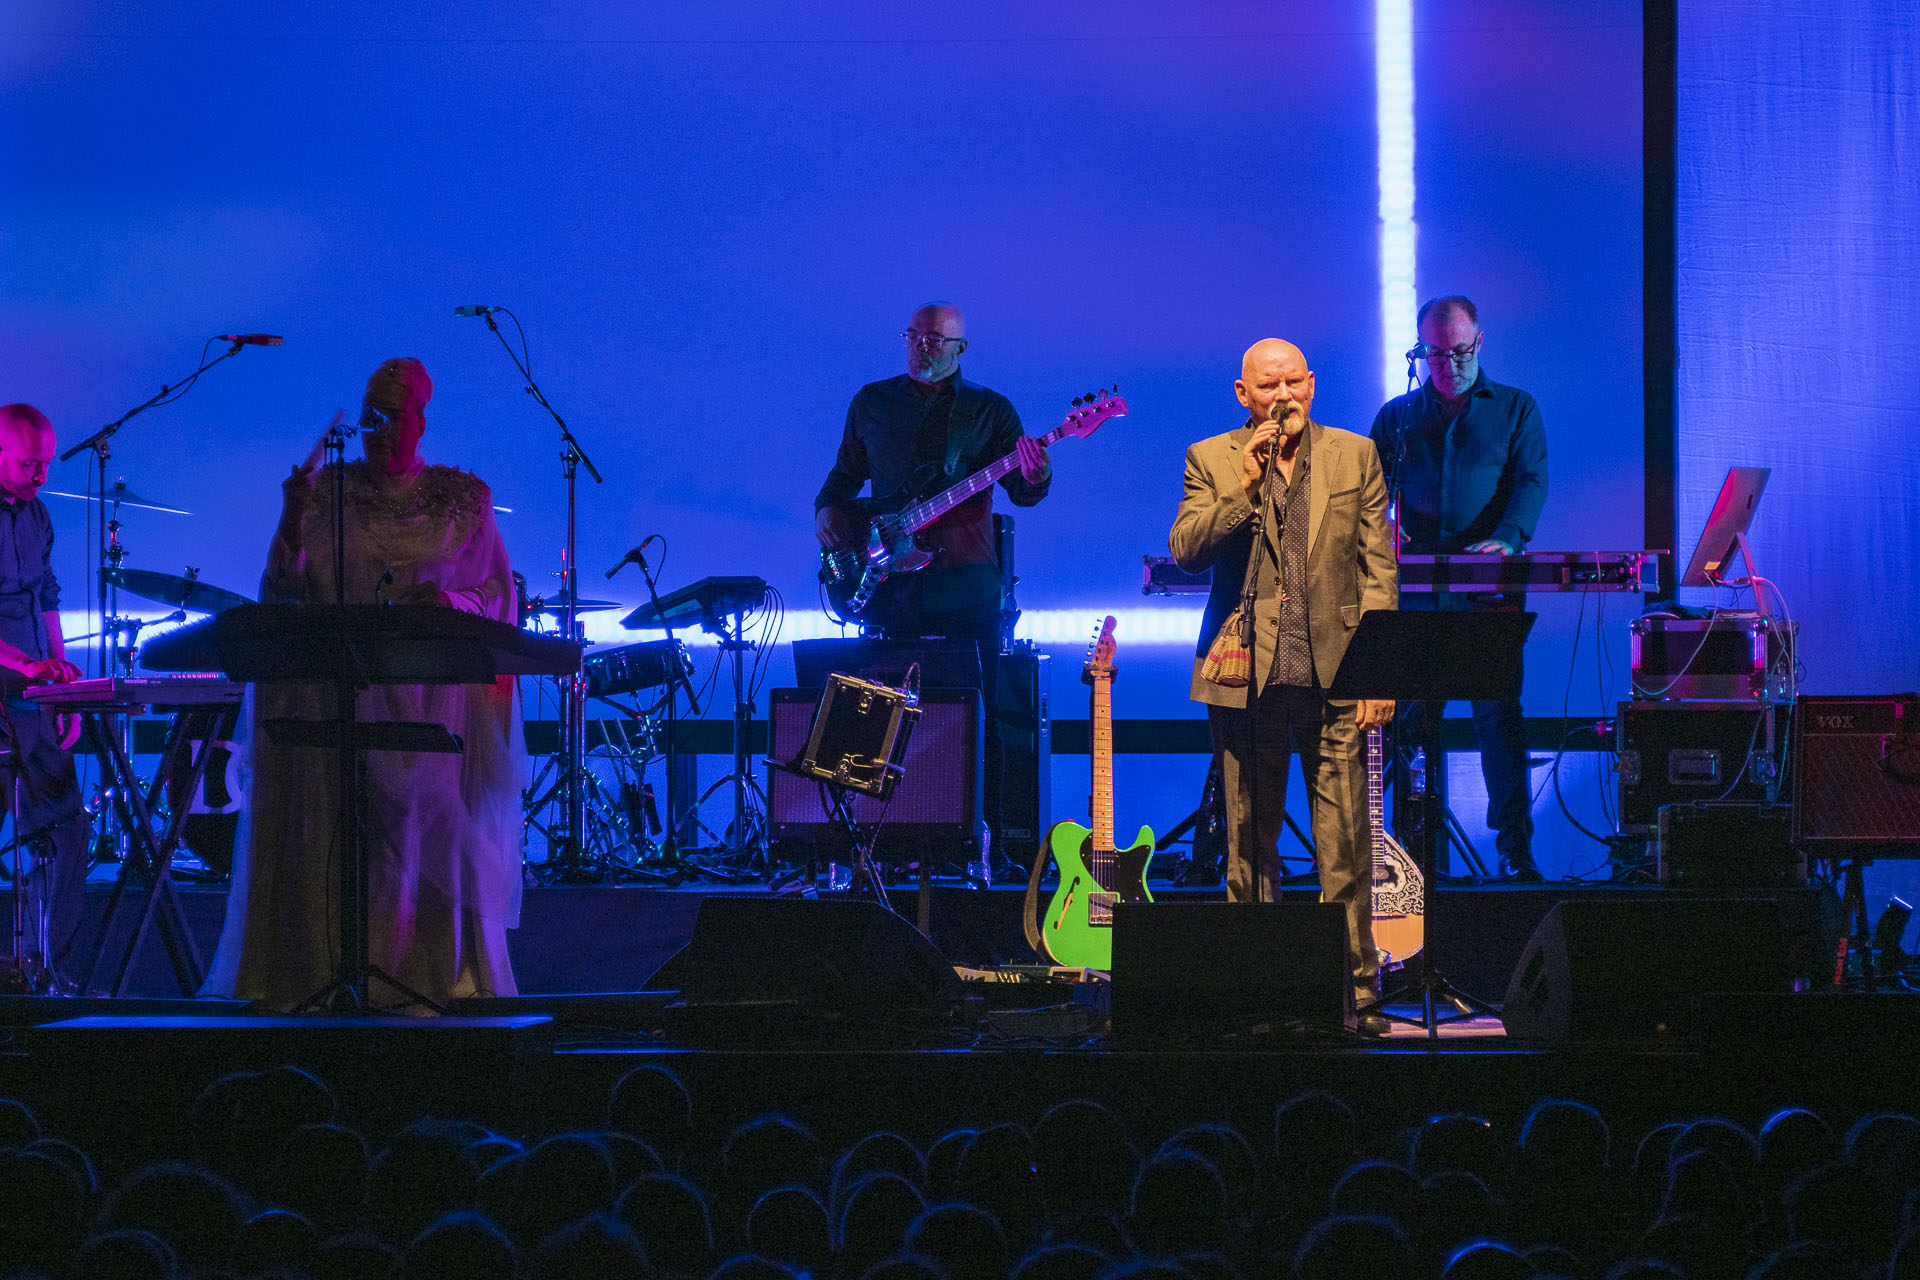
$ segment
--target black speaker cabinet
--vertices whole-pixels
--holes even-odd
[[[971,842],[976,838],[982,806],[983,728],[980,695],[976,689],[932,689],[920,691],[921,715],[915,725],[903,761],[904,774],[887,802],[860,795],[850,797],[850,811],[863,828],[884,819],[877,852],[883,856],[902,851],[900,843],[926,840]],[[819,784],[778,769],[769,769],[768,818],[775,838],[812,842],[841,839],[822,804]],[[770,704],[769,758],[790,761],[805,749],[819,696],[817,690],[775,689]]]
[[[936,1020],[949,1016],[959,995],[955,972],[929,940],[904,918],[867,900],[709,896],[701,902],[691,941],[662,971],[677,980],[682,1007],[759,1014],[798,1013],[827,1023],[866,1018]]]
[[[1634,896],[1612,900],[1577,899],[1558,902],[1534,930],[1513,971],[1500,1012],[1510,1038],[1539,1043],[1618,1041],[1644,1042],[1689,1038],[1698,1030],[1698,1004],[1719,994],[1785,992],[1790,983],[1780,908],[1771,898],[1750,896]]]
[[[1652,833],[1657,827],[1659,809],[1665,805],[1704,802],[1769,803],[1776,780],[1770,776],[1780,751],[1776,734],[1785,731],[1784,716],[1777,716],[1774,704],[1750,701],[1622,702],[1619,706],[1617,733],[1620,830],[1629,833]]]
[[[1814,857],[1920,857],[1920,696],[1909,694],[1872,697],[1800,697],[1796,702],[1793,783],[1795,838]]]
[[[1665,806],[1659,810],[1659,839],[1656,845],[1659,881],[1674,888],[1701,889],[1771,888],[1802,887],[1806,882],[1806,857],[1792,845],[1790,806],[1700,802]]]
[[[1136,1042],[1243,1036],[1255,1048],[1261,1028],[1277,1034],[1292,1024],[1340,1025],[1351,1008],[1352,991],[1346,956],[1346,926],[1343,906],[1313,902],[1260,904],[1166,901],[1116,904],[1113,915],[1111,1007],[1113,1034]]]
[[[999,726],[1004,758],[1002,778],[1002,850],[1013,862],[1029,866],[1038,855],[1051,825],[1051,719],[1050,696],[1051,656],[1036,650],[1029,641],[1017,641],[1001,656],[998,695]]]

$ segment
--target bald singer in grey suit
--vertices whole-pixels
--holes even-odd
[[[1212,584],[1198,645],[1190,696],[1207,705],[1213,745],[1221,757],[1228,829],[1228,898],[1232,902],[1275,901],[1290,756],[1299,753],[1308,794],[1322,900],[1344,905],[1357,1006],[1371,1003],[1378,964],[1372,933],[1372,851],[1367,826],[1364,731],[1392,716],[1392,702],[1329,700],[1325,695],[1364,611],[1397,608],[1397,574],[1381,462],[1369,437],[1312,422],[1313,375],[1297,346],[1268,338],[1248,349],[1234,391],[1250,417],[1240,428],[1193,443],[1186,452],[1184,492],[1169,538],[1171,557],[1190,573],[1212,569]],[[1254,503],[1270,494],[1258,550],[1250,685],[1226,688],[1202,678],[1201,664],[1221,625],[1239,605],[1254,538]],[[1280,471],[1267,486],[1269,456]]]

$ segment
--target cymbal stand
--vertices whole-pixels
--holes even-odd
[[[506,307],[484,307],[479,311],[523,379],[523,390],[548,413],[558,427],[562,444],[561,459],[566,492],[566,528],[562,578],[564,597],[561,632],[567,640],[580,641],[583,633],[576,619],[578,591],[576,470],[582,465],[597,485],[605,481],[530,373],[525,333],[514,313]],[[581,776],[584,770],[586,717],[584,677],[577,669],[566,681],[560,749],[562,796],[565,819],[556,857],[564,869],[578,869],[584,861],[585,790]],[[516,353],[493,318],[498,313],[508,314],[519,334],[521,351]]]
[[[665,696],[666,722],[663,756],[666,777],[665,790],[667,817],[659,853],[670,874],[683,878],[696,870],[687,863],[680,842],[680,803],[677,760],[679,746],[677,705],[679,692],[685,691],[691,718],[698,719],[701,714],[696,691],[685,669],[675,657],[669,664],[669,677]],[[672,624],[661,607],[657,589],[657,573],[644,557],[644,542],[631,553],[631,559],[641,571],[655,615],[660,619],[665,638],[671,647],[676,641]]]

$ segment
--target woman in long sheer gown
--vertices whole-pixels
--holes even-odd
[[[371,752],[364,757],[366,845],[370,878],[369,945],[373,965],[436,1004],[461,996],[516,994],[505,934],[519,923],[524,756],[516,682],[504,677],[492,684],[375,685],[357,695],[357,720],[442,723],[465,744],[462,753]],[[340,845],[336,835],[336,769],[327,750],[272,745],[258,729],[271,718],[331,719],[335,713],[330,685],[255,685],[244,716],[250,800],[239,832],[233,891],[207,990],[292,1009],[328,985],[339,961]],[[490,489],[470,472],[422,463],[418,449],[433,384],[418,359],[386,360],[368,380],[361,422],[364,459],[345,465],[347,602],[434,604],[513,623],[515,603],[509,560],[493,516]],[[263,602],[334,602],[333,478],[317,448],[283,483],[284,504],[262,581]],[[374,1007],[400,1007],[406,999],[377,979],[365,995]]]

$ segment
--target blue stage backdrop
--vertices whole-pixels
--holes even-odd
[[[293,3],[18,0],[0,13],[1,397],[39,403],[70,444],[192,369],[208,334],[284,333],[284,348],[246,350],[174,404],[133,419],[113,442],[108,475],[193,516],[123,512],[129,564],[252,591],[277,509],[278,483],[383,356],[418,355],[436,378],[424,451],[490,481],[517,564],[538,592],[561,567],[563,491],[557,436],[480,320],[454,318],[456,304],[507,305],[527,327],[534,373],[608,480],[580,484],[580,545],[588,592],[636,603],[641,583],[598,575],[648,533],[665,535],[664,589],[710,574],[762,574],[795,614],[816,609],[810,506],[855,388],[903,368],[899,331],[919,301],[953,298],[970,318],[967,375],[1009,394],[1035,433],[1053,426],[1074,395],[1117,381],[1134,412],[1090,439],[1060,445],[1053,497],[1018,520],[1021,603],[1084,631],[1117,607],[1193,608],[1139,597],[1140,556],[1164,552],[1186,443],[1240,421],[1230,388],[1242,349],[1269,333],[1298,341],[1318,374],[1318,418],[1363,431],[1383,397],[1382,357],[1415,341],[1411,308],[1382,333],[1375,6],[1365,3],[984,3],[938,12],[858,0],[809,7],[736,0],[693,6]],[[1489,375],[1533,390],[1549,424],[1553,482],[1537,548],[1618,550],[1640,544],[1639,5],[1628,0],[1544,7],[1464,0],[1413,9],[1411,80],[1418,294],[1465,292],[1481,304]],[[1592,718],[1626,693],[1626,625],[1634,599],[1604,602],[1542,596],[1525,691],[1530,712]],[[1173,644],[1122,631],[1121,716],[1184,716],[1190,621]],[[1124,760],[1119,817],[1168,826],[1189,808],[1203,761]],[[92,564],[79,501],[54,499],[69,608],[80,609]],[[1590,866],[1597,852],[1560,822],[1542,769],[1543,864],[1550,873]],[[1563,776],[1575,812],[1600,826],[1611,773],[1580,755]],[[1061,645],[1056,710],[1075,714],[1079,642]],[[1085,765],[1061,762],[1055,813],[1083,811]],[[1477,778],[1466,760],[1460,816],[1478,831]],[[80,461],[57,467],[51,489],[82,489]]]
[[[1920,5],[1908,0],[1840,12],[1808,0],[1697,0],[1681,6],[1679,256],[1681,528],[1697,531],[1730,464],[1772,468],[1751,532],[1759,572],[1778,585],[1781,606],[1799,622],[1804,692],[1823,694],[1876,694],[1920,689],[1920,652],[1911,606],[1920,591],[1920,416],[1912,381],[1920,360],[1920,324],[1912,282],[1920,273],[1920,185],[1912,158],[1920,152]],[[1876,869],[1877,897],[1920,890],[1913,863],[1883,863]]]

